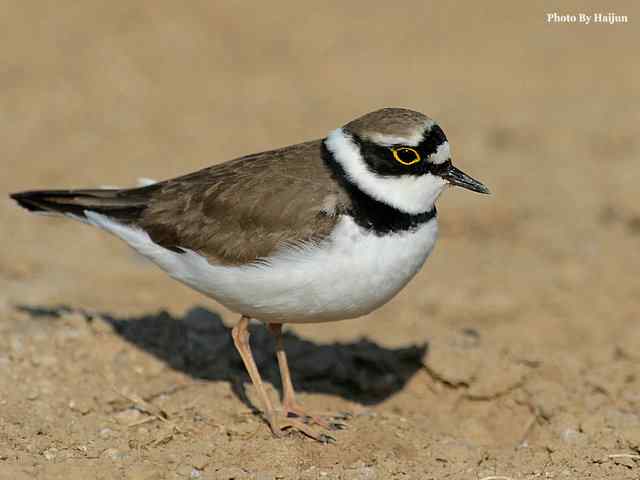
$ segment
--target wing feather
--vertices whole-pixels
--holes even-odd
[[[284,245],[298,245],[313,241],[319,241],[330,233],[338,219],[336,214],[349,199],[322,158],[322,142],[318,140],[244,157],[155,185],[147,206],[136,224],[148,232],[155,242],[167,248],[193,250],[207,257],[210,261],[220,264],[239,264],[264,259]]]

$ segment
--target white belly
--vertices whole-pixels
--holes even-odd
[[[121,225],[102,215],[87,211],[89,222],[120,237],[139,252],[153,261],[174,278],[213,298],[232,310],[268,322],[297,323],[331,321],[357,317],[370,312],[390,300],[417,273],[432,250],[437,236],[437,223],[435,218],[414,231],[395,234],[377,235],[357,226],[350,217],[343,217],[330,237],[322,243],[283,248],[264,262],[243,266],[230,266],[212,265],[202,256],[192,251],[176,253],[155,244],[145,232]]]

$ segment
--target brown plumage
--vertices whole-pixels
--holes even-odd
[[[147,232],[155,243],[173,250],[188,249],[199,253],[215,264],[236,265],[255,261],[267,257],[282,245],[321,240],[331,232],[337,221],[338,214],[351,210],[353,200],[324,159],[322,139],[246,156],[179,177],[141,188],[127,189],[56,190],[23,192],[12,195],[21,205],[33,211],[50,211],[84,217],[84,210],[91,210],[111,217],[125,224],[141,228]],[[378,134],[410,137],[423,131],[430,119],[421,113],[406,109],[386,108],[366,114],[345,125],[345,130],[362,138]]]
[[[320,240],[330,233],[337,220],[337,213],[348,208],[350,199],[322,158],[322,140],[317,140],[243,157],[176,178],[141,188],[117,190],[78,190],[26,192],[12,195],[14,199],[30,210],[53,211],[84,216],[84,209],[96,211],[146,231],[157,244],[176,250],[183,248],[195,251],[217,264],[234,265],[255,261],[267,257],[281,245]]]
[[[215,264],[236,265],[266,258],[282,245],[321,240],[332,231],[340,213],[349,212],[354,206],[352,196],[343,189],[344,185],[324,160],[322,139],[246,156],[179,177],[141,188],[127,189],[56,190],[23,192],[12,195],[21,205],[33,211],[50,211],[84,217],[85,209],[101,213],[128,225],[144,229],[156,244],[173,250],[188,249],[199,253]],[[386,108],[366,114],[345,125],[344,130],[365,139],[377,135],[409,137],[420,135],[431,120],[421,113],[401,108]]]
[[[148,187],[152,190],[147,207],[135,224],[147,231],[155,242],[166,247],[180,247],[195,250],[217,264],[240,264],[266,257],[281,245],[320,240],[331,232],[337,220],[336,212],[346,207],[349,200],[322,158],[322,142],[318,140],[271,151],[247,156]]]

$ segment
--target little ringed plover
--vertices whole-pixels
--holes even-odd
[[[391,300],[417,273],[433,249],[437,235],[436,200],[447,186],[455,185],[481,193],[489,193],[487,188],[452,165],[448,140],[437,123],[420,112],[398,108],[387,108],[368,113],[329,133],[325,138],[243,157],[179,177],[138,188],[124,189],[84,189],[27,191],[10,195],[22,206],[35,213],[61,214],[113,233],[175,278],[241,315],[240,321],[232,330],[233,341],[258,392],[268,425],[277,437],[287,430],[298,430],[315,439],[326,442],[332,438],[309,427],[308,420],[328,429],[326,420],[308,415],[296,401],[282,340],[282,323],[335,321],[363,316]],[[276,337],[278,362],[283,384],[282,412],[275,410],[265,390],[250,349],[248,327],[250,317],[265,322]]]

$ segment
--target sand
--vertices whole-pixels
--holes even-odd
[[[465,479],[636,479],[640,477],[640,281],[640,182],[639,155],[640,65],[637,60],[639,7],[630,1],[602,10],[628,16],[630,24],[548,24],[545,15],[560,6],[506,2],[327,2],[304,5],[300,2],[6,2],[2,13],[0,229],[0,473],[2,479]],[[447,191],[439,201],[440,240],[424,269],[392,302],[365,318],[338,323],[287,327],[286,343],[302,403],[315,412],[351,412],[347,429],[332,433],[337,443],[323,446],[297,434],[274,440],[257,411],[257,398],[227,333],[237,318],[223,307],[178,284],[109,235],[65,219],[29,216],[5,196],[23,189],[133,185],[138,177],[166,178],[238,156],[319,137],[360,114],[385,106],[408,106],[437,118],[449,137],[456,165],[486,183],[494,193],[489,198],[461,190]],[[270,335],[258,325],[252,330],[257,358],[275,401],[280,388]],[[600,12],[604,5],[565,2],[559,13]]]

